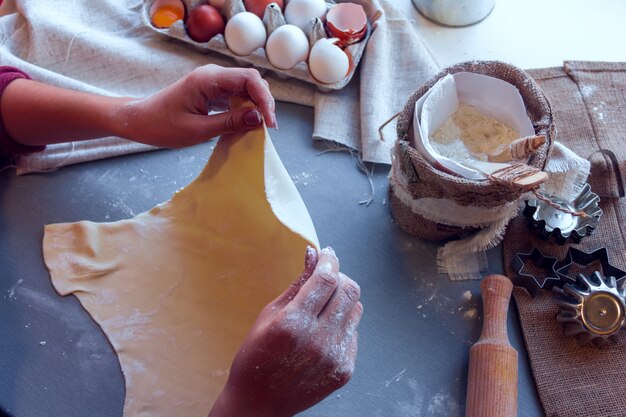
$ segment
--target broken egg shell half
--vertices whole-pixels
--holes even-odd
[[[326,84],[333,84],[338,82],[345,78],[349,72],[352,65],[351,63],[352,59],[348,52],[345,51],[336,45],[339,40],[338,38],[324,38],[318,40],[313,46],[310,51],[308,63],[311,74],[317,81]]]
[[[159,29],[166,29],[172,26],[176,21],[183,20],[185,15],[185,4],[180,0],[156,0],[151,6],[149,10],[150,20],[153,26]],[[0,0],[0,4],[3,2]]]
[[[227,22],[224,35],[226,43],[229,49],[237,55],[244,56],[250,55],[255,50],[264,46],[266,42],[267,36],[265,27],[261,19],[253,13],[247,12],[242,12],[236,14]]]
[[[277,68],[285,70],[291,69],[298,63],[302,61],[306,61],[309,53],[309,41],[305,34],[299,27],[290,24],[286,24],[279,27],[272,32],[267,41],[266,48],[267,57],[270,63]]]
[[[339,38],[342,45],[349,45],[358,42],[364,38],[367,32],[367,17],[365,11],[361,5],[350,3],[341,3],[332,7],[328,12],[326,16],[326,22],[328,30],[331,36]]]
[[[284,15],[286,22],[297,26],[304,31],[308,30],[311,20],[317,17],[318,18],[323,19],[326,13],[327,8],[325,0],[289,0],[286,5]]]

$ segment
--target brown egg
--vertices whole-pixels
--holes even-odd
[[[277,3],[281,10],[283,10],[283,4],[284,6],[283,0],[244,0],[244,5],[246,10],[256,15],[262,19],[264,15],[266,9],[269,4],[273,3]]]
[[[206,4],[204,4],[197,7],[190,12],[186,22],[186,26],[187,32],[190,38],[197,42],[207,42],[216,35],[224,32],[225,24],[224,19],[216,8]]]

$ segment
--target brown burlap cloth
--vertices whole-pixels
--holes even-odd
[[[412,199],[432,198],[445,199],[464,207],[470,206],[490,208],[501,206],[519,198],[523,191],[503,182],[499,183],[472,180],[449,174],[434,167],[422,157],[418,151],[410,144],[410,139],[413,122],[415,103],[442,78],[446,75],[465,71],[489,76],[504,80],[518,88],[536,132],[546,136],[548,142],[533,155],[528,163],[534,167],[543,168],[553,139],[552,118],[550,105],[539,87],[526,72],[506,63],[494,61],[472,61],[458,64],[445,69],[427,82],[409,98],[398,118],[397,129],[398,140],[394,151],[399,169],[407,178],[406,190]],[[478,228],[468,227],[461,227],[442,221],[438,222],[425,218],[412,210],[406,201],[401,201],[395,192],[390,192],[390,201],[396,223],[408,233],[429,240],[443,240],[475,232]],[[392,180],[391,189],[397,186]]]
[[[601,207],[604,212],[594,235],[585,238],[575,247],[588,252],[604,246],[608,249],[610,263],[621,269],[626,269],[626,200],[624,196],[624,180],[626,176],[626,63],[580,62],[566,62],[562,68],[537,69],[529,71],[551,102],[557,133],[557,139],[579,155],[590,160],[592,164],[589,180],[592,190],[601,197]],[[547,416],[604,416],[626,416],[626,329],[619,333],[617,342],[604,349],[581,347],[572,339],[564,337],[555,319],[558,309],[552,293],[542,292],[534,300],[522,289],[516,288],[514,292],[527,348],[540,399]],[[538,239],[529,233],[524,218],[520,215],[510,223],[503,242],[505,268],[508,275],[512,276],[511,262],[516,252],[528,252],[537,246],[544,254],[563,259],[567,248]]]

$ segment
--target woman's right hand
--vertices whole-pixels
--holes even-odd
[[[364,308],[359,300],[360,288],[353,280],[339,272],[339,263],[333,250],[328,248],[318,252],[310,247],[307,251],[304,272],[284,293],[265,307],[245,339],[232,364],[228,381],[208,417],[281,417],[292,416],[312,406],[349,381],[354,369],[357,350],[358,326]]]

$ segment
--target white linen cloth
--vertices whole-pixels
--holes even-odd
[[[515,201],[499,206],[487,208],[474,206],[462,206],[451,200],[430,198],[415,199],[406,191],[407,179],[399,168],[399,164],[394,164],[388,178],[393,186],[393,192],[401,201],[415,213],[431,221],[457,227],[480,227],[481,229],[470,236],[459,240],[449,241],[439,248],[437,254],[438,272],[447,274],[451,280],[480,279],[489,269],[486,252],[500,243],[505,235],[506,228],[510,221],[519,214],[525,200],[536,198],[532,193],[527,193]],[[580,157],[559,142],[554,141],[545,170],[549,175],[548,180],[540,186],[540,191],[547,195],[557,195],[568,201],[573,201],[580,193],[590,172],[590,162]]]
[[[34,79],[63,87],[106,95],[143,97],[155,93],[199,66],[209,63],[234,67],[234,61],[216,54],[204,54],[190,46],[158,34],[142,22],[141,12],[144,0],[8,0],[3,7],[8,13],[0,17],[0,65],[12,65],[24,70]],[[396,137],[392,122],[384,131],[385,141],[380,140],[378,127],[402,109],[409,95],[438,70],[428,49],[413,24],[389,3],[383,0],[371,0],[384,12],[377,21],[360,64],[360,73],[342,90],[331,93],[322,93],[309,84],[269,77],[270,87],[277,100],[315,107],[314,138],[338,143],[359,151],[364,162],[390,163],[390,149]],[[52,170],[62,166],[117,155],[156,149],[116,138],[106,138],[90,141],[51,145],[45,151],[20,158],[17,168],[19,174]]]

